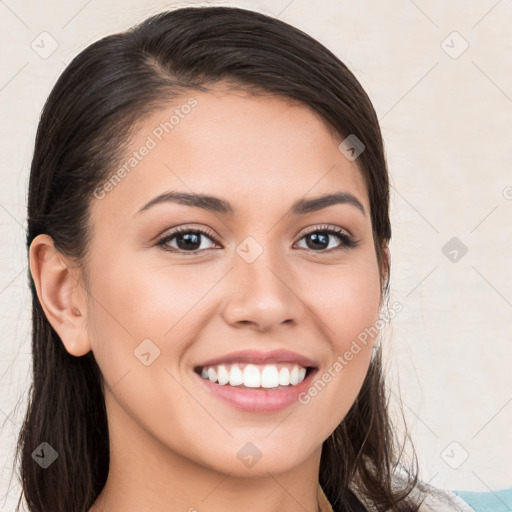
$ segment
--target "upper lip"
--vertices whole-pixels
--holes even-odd
[[[259,364],[290,363],[298,364],[303,367],[317,367],[316,363],[307,357],[291,351],[285,350],[277,350],[266,352],[255,350],[241,350],[210,359],[194,367],[199,368],[209,367],[221,364],[226,364],[240,362],[240,363]]]

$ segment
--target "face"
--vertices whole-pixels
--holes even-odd
[[[286,471],[319,454],[322,443],[339,424],[356,398],[369,365],[373,337],[356,341],[379,317],[380,283],[366,187],[356,161],[349,161],[337,147],[342,139],[334,137],[315,112],[281,99],[219,91],[192,94],[154,113],[141,125],[117,173],[118,178],[100,185],[91,204],[92,239],[88,264],[87,336],[108,388],[106,399],[113,446],[129,436],[142,446],[159,445],[169,456],[224,473],[252,475]],[[171,200],[170,192],[219,198]],[[333,193],[343,194],[328,205],[308,202]],[[252,455],[258,463],[247,462]]]

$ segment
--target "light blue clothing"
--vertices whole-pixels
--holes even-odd
[[[461,498],[477,512],[512,512],[512,489],[507,489],[488,492],[459,491],[455,491],[455,494]]]

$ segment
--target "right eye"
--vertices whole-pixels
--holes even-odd
[[[157,246],[161,246],[164,250],[180,254],[194,254],[210,248],[201,248],[201,238],[205,237],[211,240],[216,241],[213,235],[210,231],[184,226],[176,229],[168,233],[159,239],[156,244]],[[174,247],[169,244],[175,240],[178,247]]]

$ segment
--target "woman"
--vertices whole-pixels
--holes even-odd
[[[129,31],[103,38],[78,55],[60,77],[46,104],[39,125],[31,171],[28,205],[28,243],[33,299],[33,385],[30,405],[19,441],[24,496],[31,511],[187,511],[247,510],[251,511],[474,510],[452,493],[437,491],[418,482],[414,459],[408,465],[388,417],[378,338],[384,321],[398,305],[388,306],[390,257],[389,184],[379,124],[370,100],[352,73],[326,48],[302,32],[274,18],[237,8],[184,8],[154,16]]]

